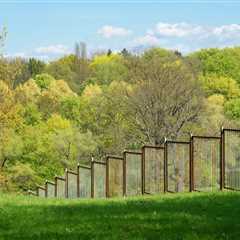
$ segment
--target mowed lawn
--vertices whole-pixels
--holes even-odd
[[[168,239],[166,240],[177,239],[240,239],[240,193],[232,192],[225,192],[223,193],[200,193],[170,194],[121,199],[93,200],[70,200],[40,199],[35,197],[6,195],[1,194],[0,201],[0,239],[35,239],[40,239],[44,240],[49,239],[118,239]]]

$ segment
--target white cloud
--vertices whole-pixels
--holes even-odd
[[[228,25],[223,25],[219,27],[215,27],[213,30],[213,34],[217,36],[228,38],[235,37],[240,37],[240,25],[238,24],[232,24]]]
[[[125,28],[119,27],[115,27],[110,25],[106,25],[104,26],[98,30],[98,34],[99,34],[106,38],[117,37],[122,37],[127,36],[131,34],[131,30],[129,30]]]
[[[160,41],[158,38],[153,35],[147,34],[145,36],[139,37],[133,40],[133,45],[141,45],[154,46],[159,45]]]
[[[36,53],[41,54],[65,54],[69,53],[69,51],[68,47],[65,46],[60,44],[56,44],[58,45],[54,45],[39,47],[36,49],[35,50]]]
[[[240,37],[240,25],[238,24],[233,24],[218,26],[212,26],[196,25],[183,22],[179,23],[173,23],[175,24],[167,23],[160,22],[156,24],[154,28],[148,31],[148,34],[160,36],[165,37],[175,37],[179,38],[196,37],[205,38],[218,37],[225,38],[236,37]]]
[[[164,23],[161,22],[157,24],[152,32],[162,36],[171,37],[184,37],[190,35],[203,33],[202,32],[205,30],[201,27],[203,26],[192,25],[185,23],[174,23],[176,24]]]

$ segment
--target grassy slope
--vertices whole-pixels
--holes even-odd
[[[0,239],[66,239],[162,239],[219,239],[240,239],[240,193],[228,193],[223,193],[205,194],[201,193],[185,194],[169,194],[162,196],[144,197],[140,197],[128,199],[100,200],[53,200],[40,199],[33,197],[27,197],[7,195],[0,196]]]

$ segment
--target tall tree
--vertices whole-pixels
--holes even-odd
[[[41,74],[43,72],[45,65],[45,63],[39,60],[34,58],[30,58],[28,63],[28,67],[31,77],[35,77],[37,74]]]
[[[154,54],[151,58],[136,58],[133,63],[134,68],[130,67],[129,71],[132,71],[130,75],[131,80],[135,86],[134,86],[132,91],[127,92],[130,111],[129,111],[132,121],[145,137],[146,141],[155,144],[161,144],[165,136],[169,138],[175,138],[180,135],[181,131],[185,125],[197,119],[201,105],[201,86],[189,65],[182,60],[177,59],[170,56],[164,57],[160,57]]]

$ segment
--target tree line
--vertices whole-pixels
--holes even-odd
[[[20,191],[35,187],[35,183],[40,183],[45,179],[50,179],[57,174],[62,174],[65,167],[72,168],[78,163],[85,163],[93,157],[98,160],[103,159],[106,154],[118,154],[124,149],[136,149],[145,144],[161,145],[165,137],[172,139],[186,139],[191,131],[197,134],[217,134],[221,125],[238,128],[240,116],[240,48],[210,49],[203,49],[185,56],[178,52],[159,48],[151,48],[139,55],[133,54],[125,49],[118,53],[109,52],[96,54],[90,58],[87,57],[85,44],[76,45],[75,53],[60,58],[47,63],[34,58],[29,59],[0,57],[0,187],[1,191]]]

